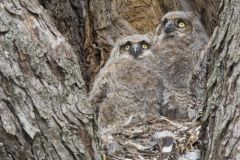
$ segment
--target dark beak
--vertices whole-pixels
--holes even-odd
[[[137,44],[133,44],[131,50],[131,54],[135,57],[139,56],[142,52],[141,47]]]
[[[165,33],[169,33],[175,30],[175,26],[174,21],[170,21],[172,20],[168,21],[165,25]]]

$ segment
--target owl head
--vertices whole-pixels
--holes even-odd
[[[169,12],[162,18],[162,22],[157,32],[158,36],[159,34],[163,36],[163,38],[185,38],[192,35],[197,33],[204,32],[203,30],[204,30],[198,18],[194,13],[190,12],[172,11],[174,12]]]
[[[146,56],[152,55],[151,48],[152,44],[152,40],[150,35],[146,35],[134,34],[136,35],[127,36],[118,40],[113,50],[115,56],[121,57],[134,58],[142,58]]]

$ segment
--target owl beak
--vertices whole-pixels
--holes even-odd
[[[175,26],[174,21],[170,21],[172,20],[168,21],[165,25],[165,33],[169,33],[175,30]]]
[[[131,50],[131,54],[135,57],[136,57],[142,53],[142,51],[139,45],[137,44],[133,44]]]

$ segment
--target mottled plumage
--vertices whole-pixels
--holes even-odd
[[[185,118],[193,118],[196,116],[195,113],[196,108],[203,103],[203,93],[204,89],[202,84],[199,80],[198,75],[195,75],[196,69],[194,69],[200,65],[207,63],[201,58],[201,52],[204,48],[208,41],[208,37],[202,25],[197,16],[196,16],[191,12],[184,12],[176,11],[174,12],[169,12],[162,18],[162,22],[159,26],[157,33],[157,38],[156,43],[154,47],[154,52],[155,52],[159,62],[159,69],[161,74],[164,79],[164,86],[163,97],[164,101],[161,106],[160,111],[161,115],[167,116],[172,119]]]
[[[99,131],[102,132],[116,128],[136,123],[143,122],[143,123],[152,117],[159,117],[159,105],[162,98],[161,92],[162,88],[160,72],[158,72],[158,64],[153,53],[152,54],[151,48],[153,45],[153,39],[148,35],[131,35],[117,41],[110,55],[110,57],[106,65],[102,68],[95,81],[89,96],[91,101],[96,105],[99,110],[98,117]]]

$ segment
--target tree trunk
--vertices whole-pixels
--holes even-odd
[[[52,160],[100,159],[100,155],[97,151],[97,142],[95,138],[95,130],[92,112],[86,97],[86,89],[81,72],[77,54],[74,50],[79,50],[70,45],[65,38],[57,30],[49,18],[42,6],[35,1],[20,0],[1,0],[0,3],[0,90],[0,160],[7,160],[43,159]],[[71,40],[71,35],[66,37]]]
[[[240,110],[240,77],[239,79],[240,71],[240,26],[240,0],[222,0],[220,7],[219,20],[219,26],[216,30],[215,35],[212,39],[213,40],[212,47],[208,79],[207,88],[207,106],[205,109],[205,114],[204,118],[206,130],[208,134],[208,144],[205,151],[204,160],[239,160],[240,158],[240,120],[239,116]]]
[[[104,1],[90,0],[67,0],[63,1],[57,0],[0,0],[0,106],[0,159],[6,160],[37,159],[61,160],[82,159],[100,159],[98,143],[96,136],[94,118],[90,105],[87,100],[87,87],[107,60],[113,43],[118,37],[129,34],[138,33],[154,32],[162,16],[167,12],[173,10],[188,10],[197,11],[200,15],[209,35],[211,35],[218,22],[217,15],[219,0],[207,0],[203,1],[193,0],[120,0]],[[220,25],[212,39],[213,43],[209,73],[207,103],[204,118],[205,126],[209,134],[209,142],[203,159],[240,159],[239,133],[237,129],[239,125],[239,84],[238,80],[239,70],[238,61],[240,52],[239,23],[240,4],[239,0],[222,0],[220,7]]]

